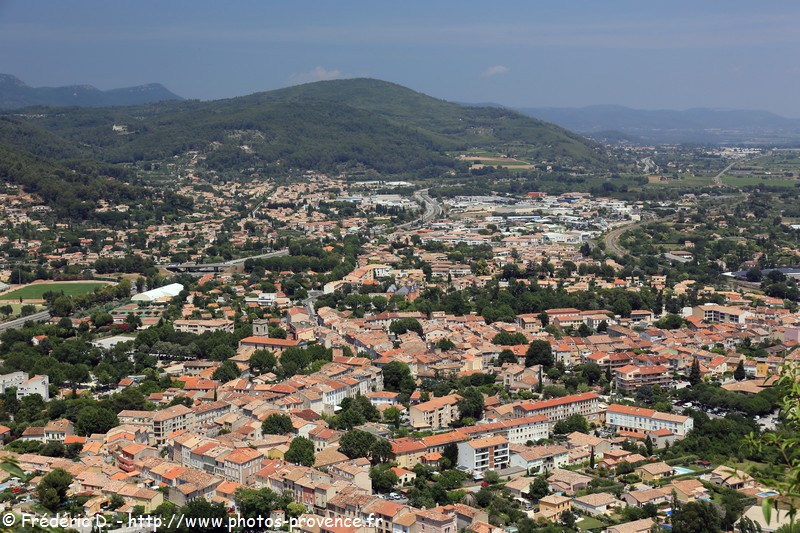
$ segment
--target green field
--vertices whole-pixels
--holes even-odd
[[[592,530],[601,529],[605,527],[604,523],[597,519],[592,517],[586,517],[576,523],[576,526],[581,530]]]
[[[722,182],[727,185],[737,187],[761,185],[779,187],[794,188],[796,184],[800,184],[800,180],[778,176],[767,177],[753,176],[732,176],[726,175],[722,177]]]
[[[88,282],[62,283],[51,283],[31,284],[6,294],[0,296],[0,300],[37,299],[42,299],[45,292],[62,292],[66,295],[70,296],[81,295],[88,293],[95,289],[104,285],[104,283],[86,281]]]

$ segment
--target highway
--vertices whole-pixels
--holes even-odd
[[[443,210],[440,204],[428,195],[428,189],[424,189],[413,192],[413,199],[425,209],[420,219],[402,224],[391,229],[391,231],[416,226],[421,226],[433,220],[442,216]]]
[[[609,252],[621,257],[625,255],[626,251],[618,244],[620,238],[623,233],[643,223],[645,221],[641,221],[619,226],[607,234],[604,238],[607,254]]]
[[[713,178],[714,185],[719,187],[723,186],[721,179],[723,175],[727,172],[735,165],[740,162],[740,160],[736,160],[727,166],[721,171]]]
[[[0,324],[0,331],[4,331],[10,329],[16,329],[24,326],[25,322],[30,321],[38,322],[43,321],[48,321],[51,317],[49,311],[42,311],[40,312],[6,322]]]
[[[218,272],[223,271],[230,267],[244,263],[247,259],[255,259],[284,256],[289,254],[289,250],[280,250],[236,259],[220,263],[183,263],[179,264],[175,263],[166,265],[162,268],[174,272],[187,272],[191,271],[204,272]]]

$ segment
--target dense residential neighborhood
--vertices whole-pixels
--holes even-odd
[[[752,475],[758,454],[741,448],[745,434],[775,430],[784,365],[798,362],[800,314],[795,303],[757,293],[758,288],[628,268],[595,245],[607,231],[650,217],[644,205],[582,193],[532,194],[520,198],[457,196],[435,207],[383,193],[381,183],[362,183],[355,192],[346,181],[312,173],[304,180],[274,187],[229,188],[200,199],[195,226],[182,221],[148,228],[137,237],[127,232],[100,234],[70,246],[16,238],[12,248],[30,257],[94,267],[97,277],[114,281],[93,290],[74,294],[63,290],[82,281],[17,283],[9,256],[6,293],[40,287],[41,298],[20,297],[21,303],[50,311],[43,324],[32,320],[1,335],[5,374],[1,376],[6,508],[25,514],[69,508],[71,513],[168,517],[199,505],[218,505],[225,515],[380,519],[379,523],[348,529],[355,531],[456,533],[554,527],[613,532],[648,531],[671,520],[680,505],[712,506],[729,527],[739,522],[747,509],[757,508],[778,493],[767,477]],[[228,201],[269,194],[233,226],[224,221]],[[143,261],[149,271],[137,276],[100,276],[102,268],[116,270],[114,261]],[[12,207],[33,198],[6,196],[6,215],[19,220],[26,209]],[[43,485],[60,480],[63,496],[46,499]],[[340,531],[311,521],[296,527],[311,533]],[[191,189],[196,154],[182,170]],[[747,510],[746,519],[766,526],[766,521]],[[231,251],[222,253],[220,233]]]

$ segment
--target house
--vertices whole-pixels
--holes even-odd
[[[693,429],[693,421],[691,417],[660,412],[651,409],[615,404],[610,404],[606,411],[606,425],[617,431],[626,431],[644,433],[664,428],[670,430],[677,438],[682,439]]]
[[[59,419],[47,423],[44,428],[44,442],[48,443],[51,442],[61,442],[63,443],[67,436],[73,435],[74,429],[74,425],[70,420],[64,419]]]
[[[420,533],[457,533],[457,525],[455,513],[451,514],[446,514],[441,512],[440,508],[433,508],[435,509],[415,511],[417,530]]]
[[[625,493],[622,496],[623,500],[630,506],[641,507],[648,503],[656,505],[666,502],[671,498],[671,489],[664,487],[657,488],[638,490]]]
[[[551,521],[558,521],[564,512],[570,509],[571,505],[571,498],[556,494],[552,494],[539,499],[539,505],[540,511],[535,517],[542,517]]]
[[[416,475],[413,471],[397,467],[392,467],[391,470],[397,475],[399,484],[402,485],[407,485],[412,483],[416,479]]]
[[[587,487],[592,480],[591,477],[568,470],[556,469],[549,475],[547,479],[550,489],[555,492],[561,492],[565,494],[573,494],[578,491]]]
[[[745,472],[723,465],[715,469],[710,476],[710,481],[715,484],[723,486],[732,489],[739,490],[747,488],[752,488],[755,484],[755,480]]]
[[[649,533],[656,524],[658,523],[651,518],[642,519],[613,526],[610,526],[603,531],[603,533]]]
[[[601,492],[577,497],[572,500],[572,507],[576,510],[594,516],[604,514],[608,514],[611,510],[622,506],[622,502],[616,499],[612,494]]]
[[[647,482],[650,481],[658,481],[665,477],[673,476],[676,473],[673,467],[662,461],[663,462],[646,463],[636,468],[635,473],[641,477],[643,481]]]
[[[678,500],[682,503],[687,503],[692,501],[709,499],[710,495],[708,490],[698,479],[687,479],[685,480],[672,481],[671,486],[674,489]]]

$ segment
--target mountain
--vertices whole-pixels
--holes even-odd
[[[92,107],[136,105],[167,100],[181,100],[181,97],[173,93],[160,84],[149,84],[140,86],[102,91],[90,85],[81,85],[58,87],[31,87],[14,76],[6,74],[0,74],[0,109],[15,109],[32,106],[83,106]]]
[[[602,147],[560,127],[502,108],[465,106],[437,99],[395,84],[371,79],[353,79],[318,82],[213,102],[168,101],[130,107],[87,108],[81,107],[53,110],[31,108],[23,118],[28,125],[44,129],[79,148],[85,156],[115,163],[161,159],[191,150],[203,151],[208,165],[219,172],[252,166],[268,172],[285,172],[286,168],[329,170],[360,168],[387,175],[402,174],[412,177],[435,177],[456,166],[455,158],[447,152],[477,148],[507,152],[536,161],[553,161],[564,167],[581,166],[606,169],[610,165]]]
[[[599,132],[615,131],[637,139],[642,143],[702,143],[723,144],[727,143],[766,144],[795,144],[800,142],[800,119],[789,119],[766,111],[734,110],[699,108],[682,111],[666,110],[641,110],[611,105],[600,105],[580,108],[518,108],[517,110],[527,115],[555,123],[563,127],[596,138]]]

